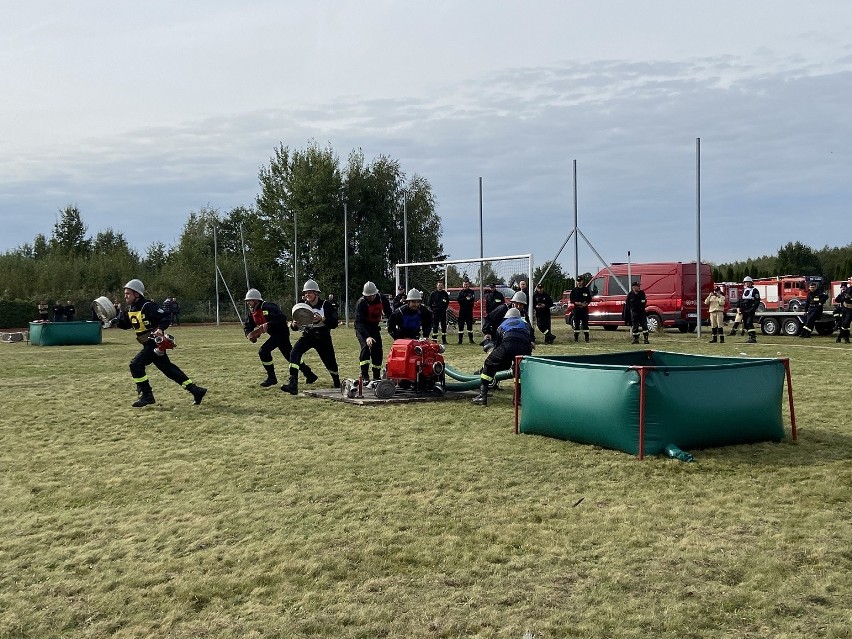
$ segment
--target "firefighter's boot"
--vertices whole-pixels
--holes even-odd
[[[725,341],[724,329],[723,328],[719,328],[719,333],[718,338],[720,343],[724,343]]]
[[[289,382],[281,386],[281,390],[288,393],[292,395],[298,395],[298,370],[291,368]]]
[[[446,333],[442,333],[441,338],[442,343],[446,345],[447,343]]]
[[[841,328],[836,339],[836,343],[841,343],[841,342],[843,335],[843,329]]]
[[[738,325],[738,323],[734,323],[729,334],[729,336],[735,336],[737,331]]]
[[[711,337],[710,343],[717,343],[717,327],[716,329],[715,327],[711,329],[712,335],[712,339]]]
[[[850,330],[851,329],[848,328],[844,329],[844,340],[846,344],[850,344]]]
[[[584,341],[588,344],[590,340],[590,336],[589,332],[584,332]]]
[[[138,399],[131,406],[137,408],[147,406],[155,403],[155,399],[149,382],[147,381],[137,384]]]
[[[579,332],[574,332],[574,341],[577,342],[579,341]]]
[[[469,344],[474,344],[473,333],[474,332],[469,331],[468,334]]]
[[[207,392],[207,389],[199,386],[193,383],[188,384],[185,389],[192,394],[193,398],[193,403],[196,405],[200,405],[203,399]]]
[[[333,387],[337,389],[341,388],[341,384],[339,375],[335,373],[330,375],[332,379],[333,385]]]
[[[374,366],[372,370],[373,372],[373,381],[377,381],[381,380],[381,368],[379,367]]]
[[[643,343],[645,344],[649,344],[649,335],[646,331],[646,333],[643,333]]]
[[[366,382],[368,382],[370,378],[369,371],[369,365],[362,365],[360,368],[360,378]]]
[[[753,332],[750,331],[748,336],[747,343],[757,343],[756,336]]]
[[[311,385],[317,381],[318,377],[307,364],[302,363],[299,367],[300,371],[304,374],[306,383]]]
[[[267,379],[260,383],[260,386],[265,388],[270,387],[277,384],[278,382],[275,372],[274,365],[266,365],[265,363],[264,368],[267,373]]]
[[[488,382],[482,381],[481,383],[479,395],[472,400],[473,405],[474,404],[483,406],[487,406],[488,400]]]
[[[634,333],[633,338],[631,343],[634,344],[639,344],[639,335]]]
[[[458,336],[458,345],[462,345],[463,341],[463,334],[461,331]]]

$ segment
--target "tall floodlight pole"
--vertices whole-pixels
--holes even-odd
[[[479,214],[480,248],[480,259],[481,261],[484,257],[483,224],[483,179],[480,175],[478,182],[479,190]],[[483,264],[480,260],[479,273],[479,290],[480,300],[484,300]],[[482,322],[484,318],[484,304],[480,303],[480,321]]]
[[[298,243],[297,218],[297,213],[294,209],[293,213],[294,223],[294,238],[293,261],[293,271],[295,294],[295,302],[300,301],[298,268],[298,253],[297,249]]]
[[[218,302],[219,296],[218,261],[217,246],[217,236],[216,227],[214,224],[213,229],[214,253],[214,267],[215,289],[216,320],[216,325],[220,325],[219,306]]]
[[[574,235],[575,277],[574,276],[575,285],[579,274],[578,241],[578,208],[577,185],[577,162],[575,158],[573,161],[573,199],[574,221]]]
[[[408,194],[407,190],[403,190],[403,220],[404,242],[404,261],[407,265],[409,262],[408,247],[408,223],[407,206]],[[408,267],[405,268],[405,291],[409,291],[408,284]]]
[[[696,269],[696,312],[697,338],[701,338],[702,315],[701,284],[701,210],[700,183],[700,138],[696,138],[696,246],[697,250]]]
[[[348,208],[346,203],[344,203],[344,285],[345,291],[344,295],[345,311],[345,323],[348,328],[349,322],[349,297],[348,274]]]
[[[243,257],[245,274],[246,278],[246,289],[250,288],[249,277],[246,255],[245,244],[243,232],[243,227],[240,223],[240,236],[242,252]]]

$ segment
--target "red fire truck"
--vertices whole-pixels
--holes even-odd
[[[809,284],[814,280],[818,285],[822,285],[822,278],[817,276],[784,275],[775,277],[755,279],[753,283],[761,296],[760,311],[768,310],[791,311],[801,310],[807,297]]]

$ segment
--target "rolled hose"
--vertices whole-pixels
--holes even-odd
[[[472,374],[463,373],[445,363],[445,375],[459,381],[446,383],[446,390],[453,391],[477,390],[481,384],[481,378],[478,373]],[[515,377],[512,369],[498,372],[494,379],[500,381]]]

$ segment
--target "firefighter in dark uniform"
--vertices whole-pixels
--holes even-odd
[[[811,338],[816,321],[822,318],[823,311],[823,307],[829,296],[819,289],[816,282],[810,282],[809,287],[809,291],[805,301],[805,322],[801,328],[799,336],[803,338]]]
[[[460,346],[463,342],[463,336],[465,325],[467,328],[468,337],[470,345],[474,343],[473,336],[473,325],[474,319],[473,314],[476,297],[476,293],[470,286],[470,282],[466,279],[462,285],[462,290],[458,291],[457,300],[459,306],[458,325],[458,343]]]
[[[743,325],[748,333],[747,343],[756,343],[756,330],[754,324],[754,318],[760,303],[760,294],[753,284],[753,280],[750,276],[746,276],[743,281],[745,285],[739,304],[743,319]]]
[[[646,295],[640,287],[640,283],[637,281],[632,283],[631,289],[626,298],[625,304],[630,315],[632,327],[632,344],[638,344],[640,331],[642,332],[644,344],[649,344],[649,330],[646,311],[647,299]]]
[[[848,282],[842,282],[840,285],[840,291],[833,301],[834,302],[833,315],[835,322],[835,329],[841,329],[843,317],[844,311],[843,313],[842,298],[848,286]],[[841,340],[837,339],[838,343]]]
[[[841,307],[843,312],[840,330],[836,342],[840,343],[842,338],[846,344],[850,344],[850,324],[852,324],[852,286],[848,286],[842,290],[835,300]]]
[[[69,321],[70,322],[75,320],[75,316],[76,310],[71,300],[67,300],[67,302],[64,308],[65,321]]]
[[[60,322],[64,320],[64,314],[65,312],[64,307],[61,302],[57,300],[56,304],[52,308],[54,322]]]
[[[502,293],[497,288],[495,283],[490,284],[488,292],[485,293],[485,298],[486,302],[485,309],[486,314],[490,313],[496,309],[499,306],[505,303],[505,299]]]
[[[578,274],[576,285],[570,292],[570,301],[573,305],[572,320],[574,339],[575,343],[579,341],[579,335],[581,328],[584,333],[585,342],[589,342],[590,337],[589,328],[589,312],[588,307],[592,299],[592,294],[585,281],[585,276]]]
[[[49,307],[46,301],[42,301],[37,305],[38,315],[38,320],[44,322],[49,321]]]
[[[287,318],[277,304],[263,300],[260,292],[253,288],[248,290],[245,300],[249,307],[250,312],[244,324],[244,331],[247,337],[252,343],[256,343],[260,335],[266,333],[269,337],[262,345],[258,351],[259,358],[267,374],[267,378],[259,385],[265,388],[270,387],[278,383],[274,365],[273,354],[276,349],[280,351],[289,365],[292,348]],[[314,383],[318,378],[304,362],[299,368],[303,373],[308,384]]]
[[[483,321],[483,327],[482,327],[484,338],[483,345],[490,341],[493,341],[497,330],[510,309],[514,308],[518,309],[522,317],[526,317],[527,301],[527,297],[522,291],[516,292],[508,303],[501,304],[488,314]]]
[[[510,369],[518,355],[531,355],[533,346],[533,329],[523,316],[522,311],[516,307],[507,310],[502,321],[494,332],[494,347],[487,355],[480,376],[481,381],[479,395],[472,400],[474,404],[487,406],[488,394],[488,387],[492,383],[497,372]]]
[[[388,332],[393,339],[417,339],[423,336],[428,336],[432,323],[432,315],[430,310],[422,305],[422,293],[416,289],[411,288],[406,295],[406,304],[392,313],[388,322]]]
[[[180,385],[192,395],[194,404],[199,405],[207,392],[205,388],[198,386],[178,367],[171,361],[165,349],[175,346],[163,333],[169,326],[172,320],[157,303],[144,297],[144,285],[139,279],[132,279],[124,286],[124,299],[128,306],[127,311],[121,311],[117,319],[118,329],[135,329],[137,341],[142,345],[142,349],[131,361],[129,366],[139,397],[132,405],[137,408],[156,403],[145,368],[152,363],[168,378]]]
[[[406,295],[405,288],[402,284],[397,287],[397,295],[392,299],[391,304],[391,312],[395,311],[399,308],[405,305],[406,299]]]
[[[429,302],[429,307],[432,313],[432,339],[437,342],[439,326],[441,333],[441,340],[443,344],[447,344],[446,336],[447,316],[447,311],[450,299],[448,294],[444,287],[443,281],[436,282],[436,290],[430,295]]]
[[[540,283],[536,285],[535,292],[533,296],[533,306],[535,314],[537,327],[544,335],[544,344],[551,344],[555,341],[555,337],[551,331],[551,308],[553,305],[553,301],[550,295],[544,291]]]
[[[323,300],[319,297],[320,289],[316,281],[308,278],[303,287],[303,301],[310,306],[314,312],[312,323],[304,326],[291,322],[291,330],[301,330],[302,334],[291,351],[289,368],[290,374],[289,382],[281,386],[281,390],[294,395],[298,394],[298,375],[304,354],[309,350],[314,349],[331,376],[334,388],[340,388],[340,381],[336,357],[330,331],[338,327],[339,319],[336,304]]]
[[[361,347],[359,362],[362,380],[370,380],[369,369],[372,362],[373,380],[381,380],[381,370],[383,362],[383,348],[381,334],[381,324],[383,315],[389,317],[391,313],[390,305],[386,297],[380,294],[376,285],[368,280],[363,287],[362,296],[356,304],[354,325],[356,336]]]

